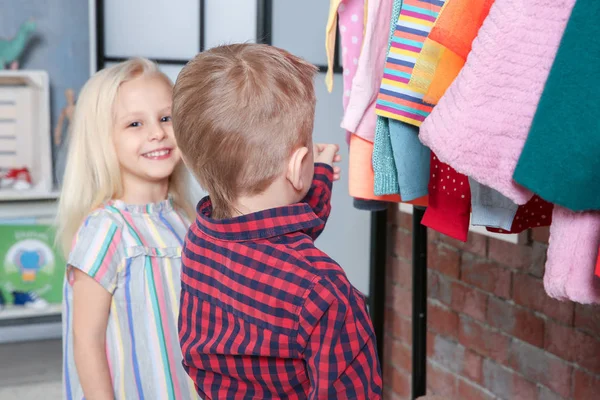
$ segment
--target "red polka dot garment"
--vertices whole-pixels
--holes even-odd
[[[432,152],[431,159],[429,190],[429,205],[423,217],[422,224],[439,232],[462,241],[467,241],[470,220],[471,196],[469,182],[467,176],[459,173],[448,165],[443,163]]]
[[[526,204],[519,206],[510,231],[494,228],[487,228],[488,231],[498,233],[515,234],[520,233],[528,229],[550,226],[552,220],[553,204],[549,203],[535,194]]]

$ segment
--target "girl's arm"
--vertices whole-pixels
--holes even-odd
[[[89,275],[76,268],[69,267],[73,275],[72,287],[73,291],[73,338],[74,358],[80,382],[86,399],[91,400],[114,400],[114,392],[107,360],[105,343],[109,312],[112,295]]]

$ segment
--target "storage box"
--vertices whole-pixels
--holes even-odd
[[[56,197],[53,191],[52,157],[50,123],[49,94],[49,80],[46,71],[35,71],[23,70],[11,71],[1,70],[0,75],[0,169],[19,169],[25,167],[29,170],[32,180],[32,188],[20,190],[0,188],[0,201],[48,198]]]

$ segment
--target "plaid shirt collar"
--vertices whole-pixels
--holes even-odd
[[[296,232],[307,231],[324,223],[314,212],[307,203],[298,203],[287,206],[265,210],[237,217],[219,220],[211,218],[212,210],[212,204],[208,196],[200,201],[197,207],[196,227],[203,233],[217,239],[231,241],[243,241],[270,238]]]

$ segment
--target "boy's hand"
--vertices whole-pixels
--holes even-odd
[[[340,179],[341,168],[333,164],[341,161],[341,157],[338,153],[339,149],[339,146],[335,144],[314,144],[314,163],[323,163],[332,166],[334,172],[333,176],[333,180],[335,181]]]

